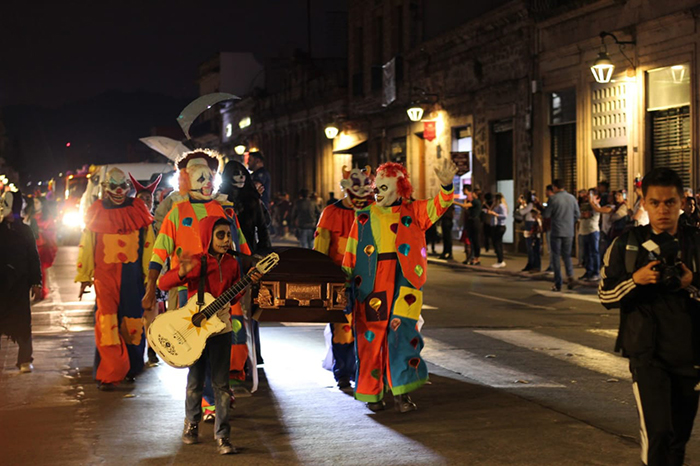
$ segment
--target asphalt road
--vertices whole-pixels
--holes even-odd
[[[232,440],[242,453],[234,457],[216,456],[211,423],[201,426],[202,445],[184,446],[179,440],[184,414],[185,372],[162,365],[145,371],[133,385],[124,385],[114,392],[98,392],[92,380],[91,369],[94,347],[91,318],[94,295],[77,302],[77,285],[72,283],[76,248],[63,248],[52,271],[52,293],[48,301],[34,308],[35,373],[20,375],[15,367],[16,346],[3,339],[0,351],[0,464],[228,464],[234,462],[267,465],[324,464],[347,465],[479,464],[490,465],[638,465],[638,421],[625,360],[611,353],[618,316],[601,307],[590,289],[558,294],[550,293],[548,283],[430,265],[425,293],[425,359],[430,362],[431,382],[413,395],[420,410],[402,415],[390,410],[376,414],[334,387],[332,375],[320,367],[324,355],[323,326],[271,324],[261,328],[265,365],[260,368],[261,388],[250,397],[239,396],[234,410]],[[700,458],[700,443],[692,438],[687,462]]]

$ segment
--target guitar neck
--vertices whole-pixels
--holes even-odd
[[[202,311],[208,319],[227,305],[242,291],[253,282],[250,275],[245,275],[243,278],[223,293],[213,302]]]

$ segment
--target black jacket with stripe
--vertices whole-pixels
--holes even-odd
[[[693,367],[700,365],[700,300],[698,291],[700,287],[700,229],[679,227],[678,238],[681,248],[681,259],[694,274],[692,285],[685,289],[675,292],[668,291],[662,284],[648,285],[636,285],[632,277],[634,272],[652,261],[649,253],[642,245],[653,236],[649,225],[634,228],[624,233],[613,242],[605,254],[598,293],[601,302],[607,309],[620,308],[620,324],[615,349],[630,359],[633,364],[653,364],[681,374],[694,375],[698,372]],[[627,270],[626,262],[635,264],[633,270]],[[630,235],[635,235],[636,240],[630,240]]]

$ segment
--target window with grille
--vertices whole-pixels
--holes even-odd
[[[557,179],[563,180],[566,190],[571,193],[576,191],[576,181],[577,177],[576,172],[576,123],[551,126],[551,156],[552,180]]]
[[[692,156],[690,134],[690,106],[682,106],[684,107],[672,108],[658,111],[650,112],[652,124],[652,168],[663,167],[670,168],[676,171],[681,177],[685,186],[690,188],[692,179],[691,172],[692,166],[691,162]]]
[[[627,162],[627,146],[608,148],[595,150],[596,157],[598,164],[598,182],[605,181],[609,182],[611,190],[615,190],[626,189],[628,177]]]

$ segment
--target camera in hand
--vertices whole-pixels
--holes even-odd
[[[643,246],[649,253],[650,259],[661,262],[653,268],[660,273],[660,278],[659,282],[666,290],[674,292],[682,289],[682,283],[681,279],[683,272],[681,265],[680,254],[680,244],[677,239],[668,233],[663,233],[659,235],[655,235],[654,239],[644,243]]]

